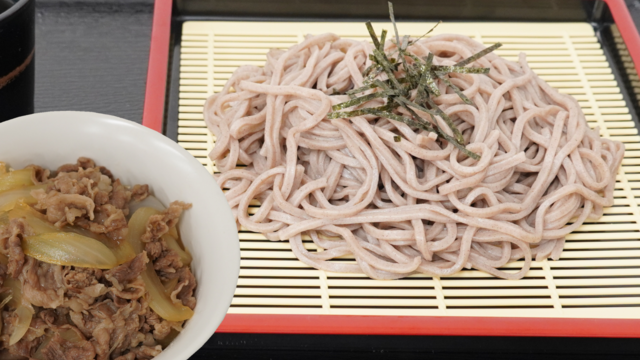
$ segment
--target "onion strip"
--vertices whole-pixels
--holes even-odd
[[[110,269],[118,265],[118,261],[112,252],[102,243],[94,239],[74,233],[67,233],[60,232],[56,233],[45,233],[38,235],[25,237],[22,242],[23,250],[25,254],[43,262],[60,265],[105,269]]]
[[[10,190],[34,185],[32,177],[34,170],[30,168],[26,168],[28,169],[17,170],[0,175],[0,193]]]
[[[172,301],[164,286],[153,268],[153,264],[150,261],[141,275],[149,295],[149,306],[162,318],[166,320],[179,322],[189,319],[193,316],[193,310],[186,306]],[[129,222],[129,230],[127,239],[131,244],[136,254],[142,252],[144,248],[141,238],[145,231],[150,217],[160,213],[159,210],[148,207],[141,207],[132,216]]]

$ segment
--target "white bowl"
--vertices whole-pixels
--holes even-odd
[[[193,208],[185,212],[181,222],[181,233],[184,243],[193,256],[192,268],[198,283],[196,294],[197,304],[193,318],[187,322],[181,334],[155,360],[187,359],[207,341],[222,321],[230,305],[238,279],[240,260],[239,242],[235,222],[229,206],[222,192],[212,176],[197,160],[175,142],[156,132],[133,122],[107,115],[87,112],[69,112],[40,113],[21,117],[0,124],[0,159],[17,169],[33,163],[53,170],[64,163],[75,163],[78,157],[85,156],[93,159],[99,165],[105,166],[126,185],[149,184],[153,194],[166,205],[175,200],[193,203]]]

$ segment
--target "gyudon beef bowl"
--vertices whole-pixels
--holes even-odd
[[[239,270],[239,248],[237,234],[230,208],[212,177],[196,159],[166,137],[132,122],[100,114],[76,112],[58,112],[31,115],[0,124],[0,315],[0,358],[52,360],[69,359],[187,359],[211,336],[224,317],[234,292]]]

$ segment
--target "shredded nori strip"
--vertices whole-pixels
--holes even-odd
[[[394,27],[394,31],[396,39],[396,43],[399,49],[400,49],[400,41],[399,34],[396,23],[395,19],[393,6],[392,2],[388,1],[389,15],[391,20]]]
[[[455,64],[455,66],[462,67],[467,65],[476,60],[480,58],[501,47],[503,45],[499,42],[495,44],[459,62]]]
[[[387,97],[389,94],[383,91],[381,92],[376,92],[366,95],[332,106],[332,110],[335,111],[340,110],[354,106],[373,100],[373,99]]]
[[[410,126],[436,133],[440,137],[450,143],[470,158],[479,159],[480,156],[466,149],[463,135],[448,115],[438,107],[430,96],[441,96],[436,80],[440,80],[468,105],[476,106],[448,77],[449,73],[470,74],[488,74],[489,68],[465,67],[469,64],[503,45],[497,43],[451,66],[433,65],[434,54],[430,53],[422,59],[408,52],[407,48],[433,31],[441,22],[437,24],[421,37],[412,40],[407,36],[400,37],[395,19],[392,2],[388,2],[390,18],[394,27],[396,49],[387,55],[384,50],[387,34],[387,30],[383,30],[379,39],[370,21],[365,23],[375,49],[368,57],[373,63],[363,71],[363,86],[345,92],[351,99],[332,107],[333,111],[326,116],[330,119],[347,118],[356,116],[373,115],[404,123]],[[453,137],[440,128],[435,120],[430,122],[417,115],[416,110],[426,113],[431,117],[440,116],[451,130]],[[375,107],[368,107],[347,111],[339,111],[347,108],[360,106],[376,98],[386,99],[386,105]],[[400,106],[410,114],[411,118],[394,113]],[[404,68],[404,76],[398,77],[394,74]],[[375,92],[357,97],[357,95],[373,89]],[[388,77],[384,80],[378,79],[383,73]],[[416,91],[417,93],[414,101],[409,100]],[[393,141],[400,141],[401,136],[396,136]],[[397,58],[392,57],[397,51]]]
[[[397,88],[401,88],[400,84],[398,80],[393,72],[392,67],[384,53],[374,48],[373,52],[375,57],[379,64],[387,75],[389,79],[393,84]]]
[[[435,111],[427,109],[401,96],[394,98],[394,102],[395,100],[399,105],[403,106],[405,105],[429,114],[433,116],[438,114]]]
[[[359,88],[353,89],[346,92],[347,95],[354,95],[360,93],[361,93],[367,90],[376,88],[378,86],[373,83],[369,83],[371,84],[367,84]]]
[[[415,39],[410,41],[408,45],[412,45],[421,39],[425,37],[436,29],[442,22],[443,21],[440,21],[434,25],[431,29],[421,36]]]
[[[380,51],[384,51],[384,45],[386,40],[387,30],[385,29],[383,29],[381,33],[380,41],[380,45],[379,49]]]
[[[453,122],[444,111],[441,110],[437,105],[431,98],[427,98],[426,100],[429,105],[434,109],[436,114],[442,118],[452,130],[456,140],[459,144],[464,146],[464,140],[462,135]]]
[[[375,47],[377,49],[381,48],[380,47],[380,43],[374,30],[372,25],[370,21],[369,21],[365,23],[365,24]]]
[[[464,103],[470,105],[475,106],[475,105],[472,100],[471,100],[455,85],[448,79],[444,76],[439,76],[439,80],[440,79],[450,88],[462,99]]]
[[[432,70],[438,73],[449,73],[472,74],[488,74],[490,69],[488,68],[480,68],[453,66],[447,66],[433,65]]]

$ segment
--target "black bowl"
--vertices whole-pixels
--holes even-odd
[[[16,1],[6,0],[0,0],[0,122],[20,116],[33,113],[34,109],[35,48],[35,0],[20,0]],[[12,2],[16,3],[9,7]]]

